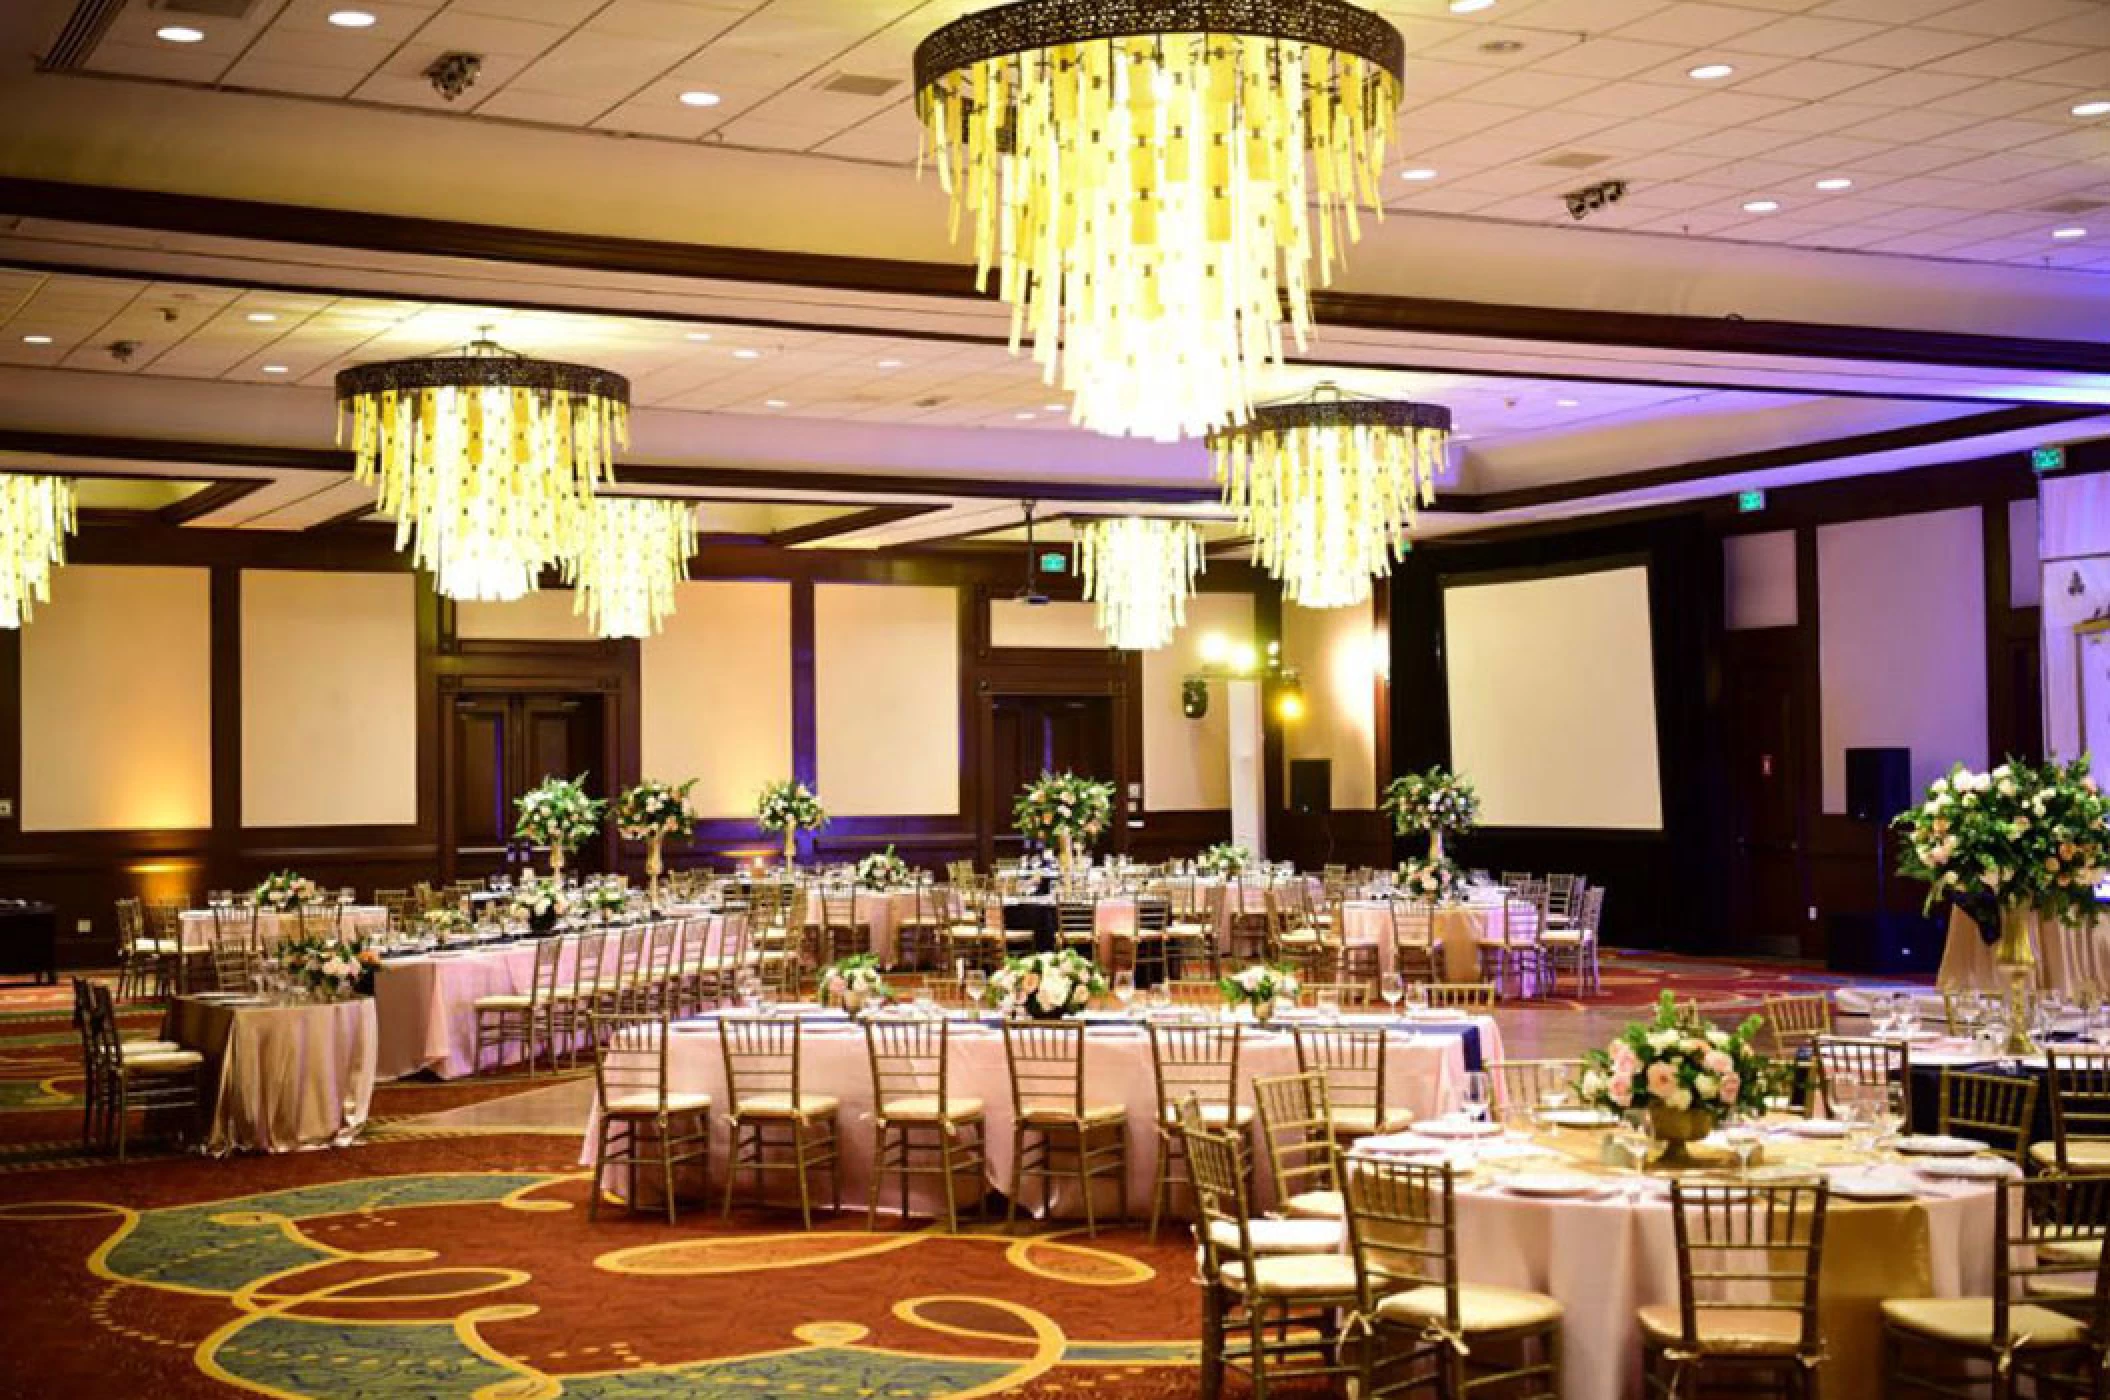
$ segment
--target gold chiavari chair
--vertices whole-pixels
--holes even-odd
[[[698,985],[698,1007],[725,1007],[735,1000],[742,972],[758,966],[757,956],[749,945],[749,913],[746,909],[732,908],[713,919],[699,919],[694,921],[704,949],[704,973]]]
[[[1335,1136],[1350,1141],[1364,1136],[1403,1130],[1415,1120],[1411,1111],[1388,1101],[1389,1027],[1326,1027],[1300,1023],[1293,1027],[1299,1073],[1319,1073],[1325,1077]]]
[[[84,1148],[93,1145],[98,1127],[104,1120],[102,1092],[105,1087],[104,1077],[97,1073],[99,1042],[96,1038],[95,1011],[95,993],[89,979],[74,976],[71,980],[74,995],[73,1024],[79,1038],[83,1073],[83,1105],[82,1142]],[[155,1039],[120,1039],[117,1052],[124,1057],[159,1055],[184,1050],[177,1042]]]
[[[1371,983],[1359,980],[1315,981],[1299,983],[1298,1004],[1304,1007],[1317,1007],[1323,997],[1331,997],[1336,1007],[1345,1010],[1367,1010],[1377,1004],[1376,992]]]
[[[1266,959],[1275,965],[1290,967],[1300,978],[1321,978],[1330,976],[1329,948],[1320,930],[1310,923],[1307,909],[1301,907],[1304,887],[1297,881],[1283,894],[1283,887],[1271,886],[1263,894],[1267,930]]]
[[[1542,884],[1533,893],[1512,893],[1504,898],[1502,926],[1499,937],[1491,936],[1479,944],[1482,975],[1489,977],[1497,987],[1511,987],[1519,996],[1528,990],[1535,996],[1545,983],[1543,948],[1540,938],[1547,921],[1545,892]]]
[[[595,1009],[608,1016],[639,1013],[649,1008],[643,1006],[643,981],[646,928],[640,924],[609,931],[609,938],[613,948],[613,960],[609,960],[605,950],[602,976],[597,986]]]
[[[1192,977],[1205,970],[1212,976],[1219,975],[1221,958],[1217,946],[1215,917],[1195,878],[1187,876],[1166,881],[1171,903],[1166,935],[1169,962],[1181,976]]]
[[[1159,1152],[1153,1188],[1149,1235],[1155,1242],[1162,1213],[1169,1208],[1174,1188],[1185,1176],[1180,1125],[1180,1106],[1192,1099],[1205,1126],[1246,1136],[1252,1123],[1252,1109],[1238,1102],[1237,1074],[1242,1032],[1238,1025],[1168,1026],[1153,1024],[1148,1027],[1158,1110],[1156,1124]]]
[[[555,1018],[559,1031],[566,1043],[571,1067],[576,1068],[581,1045],[592,1043],[592,1014],[602,1008],[603,980],[613,961],[607,954],[613,935],[604,930],[597,929],[566,936],[571,948],[572,973],[568,982],[562,982],[554,1004]]]
[[[1076,1023],[1006,1023],[1002,1026],[1014,1113],[1012,1164],[1006,1226],[1014,1225],[1025,1179],[1031,1177],[1041,1183],[1044,1202],[1051,1205],[1057,1179],[1074,1178],[1082,1195],[1089,1237],[1096,1237],[1097,1215],[1093,1189],[1097,1181],[1111,1177],[1117,1187],[1118,1219],[1127,1219],[1127,1109],[1122,1102],[1092,1103],[1086,1097],[1084,1025]]]
[[[1097,902],[1087,899],[1065,899],[1058,900],[1056,906],[1058,947],[1075,951],[1096,961],[1097,933]]]
[[[1251,1210],[1246,1155],[1240,1134],[1208,1129],[1196,1104],[1182,1107],[1179,1125],[1197,1203],[1200,1277],[1203,1305],[1201,1394],[1219,1395],[1225,1369],[1239,1370],[1251,1379],[1255,1395],[1264,1397],[1275,1383],[1342,1376],[1353,1373],[1340,1341],[1341,1319],[1355,1309],[1359,1297],[1353,1263],[1335,1250],[1269,1252],[1261,1244],[1262,1221]],[[1229,1341],[1233,1328],[1246,1332],[1242,1343]]]
[[[1598,938],[1604,892],[1603,887],[1591,886],[1581,892],[1575,916],[1569,924],[1552,923],[1540,933],[1540,947],[1550,988],[1557,993],[1563,967],[1573,970],[1577,994],[1593,994],[1600,989]]]
[[[1432,982],[1426,988],[1428,1005],[1433,1008],[1455,1008],[1492,1011],[1496,1004],[1498,990],[1494,984],[1485,982],[1466,983]]]
[[[391,931],[399,931],[409,923],[410,891],[406,889],[377,888],[374,893],[374,902],[384,910],[387,928]]]
[[[497,1050],[495,1067],[504,1067],[506,1046],[517,1043],[529,1075],[534,1074],[540,1050],[547,1048],[553,1069],[556,1064],[558,987],[563,940],[553,936],[538,940],[526,994],[501,993],[478,997],[473,1003],[475,1034],[472,1061],[478,1073],[482,1073],[486,1046]]]
[[[1135,900],[1136,919],[1131,966],[1138,986],[1149,986],[1168,979],[1171,973],[1171,944],[1169,932],[1172,911],[1169,897],[1162,891],[1152,892],[1147,890]]]
[[[2040,1170],[2067,1176],[2088,1176],[2110,1173],[2110,1050],[2072,1048],[2054,1045],[2046,1048],[2048,1070],[2046,1085],[2051,1107],[2052,1142],[2034,1142],[2028,1150],[2029,1160]]]
[[[1574,874],[1550,873],[1545,877],[1545,910],[1549,923],[1571,923],[1579,910],[1584,881]]]
[[[956,1234],[959,1227],[959,1190],[962,1176],[972,1182],[977,1221],[986,1218],[986,1193],[981,1189],[987,1158],[986,1125],[982,1100],[952,1094],[949,1070],[949,1021],[866,1021],[865,1029],[874,1093],[875,1140],[867,1228],[876,1225],[878,1205],[889,1174],[898,1178],[903,1220],[911,1214],[910,1188],[913,1177],[936,1177],[944,1189],[946,1230]]]
[[[172,983],[173,961],[180,953],[180,944],[168,944],[149,935],[144,904],[137,897],[116,900],[116,917],[119,939],[120,961],[117,994],[120,999],[150,995],[158,997],[167,995]]]
[[[1170,996],[1177,1007],[1220,1007],[1223,1003],[1222,988],[1217,980],[1177,979],[1169,983]]]
[[[186,901],[175,899],[146,900],[144,907],[147,936],[157,947],[168,947],[163,978],[175,995],[185,994],[190,989],[192,962],[209,963],[210,947],[202,946],[192,947],[185,944],[182,917]]]
[[[1942,1134],[1967,1137],[1988,1143],[2020,1166],[2026,1167],[2040,1089],[2036,1076],[1975,1073],[1943,1067],[1940,1074],[1938,1131]]]
[[[1573,1097],[1575,1084],[1581,1073],[1581,1061],[1555,1058],[1497,1060],[1488,1065],[1488,1072],[1496,1090],[1498,1102],[1506,1113],[1528,1114],[1548,1102],[1549,1096],[1562,1105]]]
[[[1434,921],[1435,907],[1432,903],[1408,900],[1392,900],[1390,904],[1391,936],[1394,968],[1406,981],[1436,983],[1443,979],[1443,961],[1441,951],[1435,941]]]
[[[1813,1044],[1816,1040],[1833,1034],[1833,1007],[1828,994],[1810,995],[1769,995],[1763,998],[1764,1016],[1772,1037],[1775,1053],[1786,1057]]]
[[[1266,897],[1268,892],[1265,884],[1256,890],[1251,882],[1241,876],[1225,880],[1215,890],[1219,905],[1219,926],[1229,934],[1226,941],[1232,958],[1243,963],[1268,957],[1272,924]]]
[[[85,1073],[96,1085],[86,1096],[99,1115],[97,1136],[104,1145],[113,1145],[119,1162],[126,1160],[130,1112],[136,1108],[153,1113],[188,1115],[182,1130],[186,1136],[193,1131],[202,1100],[203,1055],[184,1048],[128,1050],[119,1032],[111,989],[97,982],[88,986],[88,1056]]]
[[[919,876],[913,892],[913,906],[908,916],[898,921],[896,926],[897,962],[901,967],[917,970],[928,970],[940,956],[941,932],[948,920],[948,908],[941,889]]]
[[[1648,1393],[1673,1399],[1696,1391],[1690,1383],[1715,1370],[1766,1371],[1783,1394],[1814,1400],[1823,1352],[1817,1303],[1829,1190],[1825,1184],[1700,1184],[1672,1179],[1671,1200],[1678,1266],[1679,1302],[1644,1306],[1637,1313],[1643,1337],[1643,1373]]]
[[[1837,1106],[1858,1091],[1876,1090],[1895,1095],[1903,1108],[1903,1132],[1912,1132],[1909,1049],[1906,1043],[1871,1039],[1820,1035],[1811,1042],[1815,1082],[1827,1115],[1835,1114]]]
[[[646,925],[643,931],[645,947],[633,1009],[641,1012],[672,1011],[678,1007],[680,966],[680,920],[660,919]]]
[[[711,1099],[706,1093],[671,1091],[668,1071],[670,1019],[663,1011],[591,1016],[590,1034],[595,1044],[595,1076],[600,1112],[593,1164],[593,1186],[589,1201],[589,1220],[597,1219],[605,1168],[620,1167],[627,1173],[627,1204],[633,1212],[641,1205],[639,1168],[659,1167],[664,1208],[669,1225],[677,1222],[676,1169],[689,1162],[702,1162],[703,1190],[707,1196]]]
[[[961,968],[991,970],[1002,963],[1007,947],[1006,937],[1002,929],[1002,902],[976,884],[966,888],[957,888],[945,894],[945,921],[938,935],[939,960],[943,971],[956,976]]]
[[[256,975],[261,954],[247,943],[234,938],[222,939],[216,938],[210,949],[214,990],[223,992],[248,994],[256,989]]]
[[[1261,1137],[1267,1147],[1280,1208],[1290,1217],[1340,1220],[1343,1215],[1341,1146],[1332,1115],[1326,1076],[1322,1073],[1302,1073],[1290,1076],[1258,1077],[1252,1082]]]
[[[1403,1387],[1378,1384],[1380,1369],[1403,1362],[1435,1365],[1438,1393],[1455,1398],[1489,1391],[1526,1400],[1555,1400],[1561,1394],[1563,1304],[1548,1295],[1513,1288],[1465,1283],[1460,1279],[1454,1178],[1451,1165],[1377,1158],[1357,1162],[1346,1178],[1345,1209],[1357,1286],[1357,1308],[1371,1328],[1358,1365],[1362,1395],[1392,1393]],[[1513,1349],[1529,1357],[1508,1370],[1491,1370],[1489,1358],[1508,1355]]]
[[[854,885],[827,890],[822,897],[823,930],[820,948],[823,962],[833,962],[845,957],[872,952],[873,940],[870,905],[873,898]]]
[[[825,1172],[831,1181],[833,1211],[840,1215],[842,1189],[838,1124],[839,1099],[803,1090],[802,1020],[726,1015],[719,1022],[730,1113],[731,1147],[727,1163],[723,1215],[729,1219],[737,1177],[743,1168],[751,1172],[757,1201],[765,1199],[767,1173],[790,1173],[796,1178],[803,1228],[812,1229],[812,1173]],[[771,1155],[788,1149],[789,1157]]]
[[[1993,1290],[1990,1297],[1882,1300],[1885,1394],[1962,1395],[1952,1369],[1961,1361],[1990,1368],[1990,1391],[1995,1400],[2011,1400],[2019,1394],[2101,1395],[2106,1339],[2110,1339],[2110,1277],[2103,1260],[2105,1221],[2110,1219],[2110,1177],[2047,1175],[2010,1184],[1994,1193]]]

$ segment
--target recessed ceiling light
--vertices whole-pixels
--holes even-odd
[[[206,36],[202,30],[190,26],[170,25],[156,29],[156,37],[166,42],[178,44],[189,44],[201,42]]]
[[[286,365],[268,364],[261,367],[262,373],[269,375],[283,375],[290,372]]]
[[[50,345],[54,342],[51,336],[43,334],[27,334],[22,337],[23,343],[36,346]]]
[[[1563,408],[1575,408],[1580,406],[1580,401],[1572,398],[1563,398],[1556,400],[1556,406]]]
[[[720,94],[706,90],[691,90],[680,93],[678,100],[684,105],[700,108],[714,107],[722,101]]]
[[[2110,114],[2110,99],[2094,99],[2072,106],[2071,112],[2075,117],[2091,118]]]
[[[2068,240],[2079,239],[2087,236],[2087,228],[2078,226],[2070,226],[2052,230],[2051,238],[2062,240]]]
[[[780,409],[788,406],[786,401],[779,399],[772,398],[765,400],[765,406],[774,409]]]
[[[1781,207],[1778,201],[1767,199],[1747,201],[1741,206],[1745,212],[1761,214],[1775,212]]]
[[[1492,7],[1496,0],[1450,0],[1449,11],[1456,14],[1467,14],[1482,11]]]
[[[1735,70],[1731,65],[1720,63],[1712,63],[1698,66],[1688,70],[1688,78],[1700,81],[1715,81],[1731,76]]]
[[[1401,178],[1410,181],[1427,181],[1437,178],[1438,172],[1435,168],[1417,167],[1401,171]]]
[[[889,358],[876,361],[876,367],[883,370],[897,369],[904,366],[905,361],[894,358]]]
[[[278,318],[275,313],[263,312],[251,312],[246,315],[246,320],[251,323],[264,324],[275,322]]]
[[[370,12],[356,9],[344,9],[331,12],[327,17],[330,24],[339,28],[352,29],[362,29],[371,27],[377,23],[376,16]]]
[[[733,357],[745,360],[752,360],[761,358],[762,352],[751,348],[739,348],[732,352]]]
[[[712,333],[705,331],[690,331],[685,334],[685,339],[692,342],[709,342],[712,338]]]
[[[1842,177],[1828,177],[1817,181],[1814,186],[1817,190],[1830,192],[1846,190],[1852,187],[1853,182],[1850,178]]]

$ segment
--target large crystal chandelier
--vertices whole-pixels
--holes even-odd
[[[1166,647],[1185,621],[1186,605],[1196,574],[1205,568],[1202,532],[1190,522],[1152,518],[1124,517],[1087,521],[1077,527],[1078,568],[1086,600],[1096,603],[1096,619],[1110,646],[1126,650],[1153,650]]]
[[[684,501],[602,496],[590,503],[575,547],[564,558],[564,575],[576,588],[574,611],[589,614],[596,636],[607,638],[642,638],[659,632],[665,617],[674,611],[676,586],[687,577],[687,562],[696,549],[693,505]]]
[[[416,562],[434,572],[440,594],[455,599],[507,600],[534,590],[541,568],[560,560],[599,484],[611,479],[614,448],[627,443],[629,384],[622,376],[591,367],[523,357],[482,338],[452,354],[363,365],[338,373],[339,435],[349,408],[357,479],[377,486],[379,508],[397,521],[397,546],[411,545]]]
[[[1281,362],[1284,314],[1298,347],[1306,345],[1313,242],[1322,286],[1359,231],[1358,204],[1382,213],[1378,186],[1401,93],[1404,42],[1377,14],[1334,0],[1020,0],[958,19],[931,34],[915,51],[917,106],[958,233],[962,212],[972,216],[979,287],[994,267],[1012,313],[1012,349],[1029,334],[1046,378],[1075,393],[1074,419],[1097,431],[1169,439],[1239,422],[1249,414],[1260,369]]]
[[[29,618],[35,603],[48,602],[50,579],[55,566],[64,562],[66,537],[76,529],[75,491],[70,479],[46,475],[0,474],[0,628],[19,629]]]
[[[1257,407],[1249,423],[1210,435],[1210,453],[1226,502],[1252,540],[1255,560],[1283,584],[1284,599],[1308,608],[1352,606],[1370,598],[1372,577],[1388,575],[1419,509],[1434,502],[1436,478],[1444,463],[1451,418],[1446,407],[1408,402],[1344,397],[1326,385],[1311,398]]]

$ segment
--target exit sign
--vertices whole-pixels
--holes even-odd
[[[2063,446],[2043,446],[2032,449],[2031,456],[2031,465],[2034,471],[2041,473],[2061,470],[2065,465],[2065,451]]]
[[[1039,568],[1043,573],[1062,574],[1067,572],[1067,555],[1060,551],[1049,551],[1041,554],[1039,558]]]
[[[1738,492],[1737,507],[1740,513],[1756,513],[1765,509],[1765,492],[1761,489],[1749,489]]]

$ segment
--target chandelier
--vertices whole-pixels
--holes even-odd
[[[34,603],[48,602],[53,567],[64,562],[65,538],[76,529],[75,491],[71,480],[54,476],[26,474],[0,474],[0,628],[19,629],[30,617]]]
[[[356,479],[377,486],[379,508],[397,521],[397,547],[411,546],[416,563],[433,571],[440,594],[459,600],[508,600],[534,590],[542,566],[560,560],[599,484],[611,478],[614,447],[627,444],[629,382],[619,375],[586,366],[526,358],[481,337],[453,354],[369,364],[342,371],[336,378],[341,442],[344,410],[350,409]]]
[[[1388,575],[1420,507],[1433,503],[1435,479],[1444,462],[1450,426],[1450,412],[1441,406],[1343,396],[1324,385],[1309,399],[1257,407],[1249,423],[1210,435],[1210,452],[1225,501],[1253,541],[1254,559],[1283,584],[1284,599],[1311,609],[1350,606],[1369,599],[1372,577]]]
[[[696,549],[693,507],[684,501],[602,496],[590,503],[575,547],[564,556],[564,577],[576,587],[574,613],[588,613],[596,635],[605,638],[642,638],[659,632],[665,617],[673,612],[676,586],[687,578],[687,562]]]
[[[1125,650],[1155,650],[1168,646],[1183,623],[1195,576],[1205,568],[1201,531],[1191,522],[1150,518],[1125,517],[1087,521],[1077,527],[1078,566],[1085,599],[1097,604],[1096,619],[1110,646]]]
[[[1021,0],[960,18],[929,35],[915,52],[916,103],[957,236],[963,212],[972,217],[979,289],[997,269],[1015,352],[1028,332],[1045,377],[1075,394],[1074,420],[1096,431],[1173,439],[1245,420],[1259,370],[1282,360],[1284,315],[1300,349],[1310,328],[1309,277],[1315,241],[1321,285],[1359,233],[1358,204],[1381,214],[1380,178],[1402,87],[1404,41],[1386,20],[1341,0]]]

